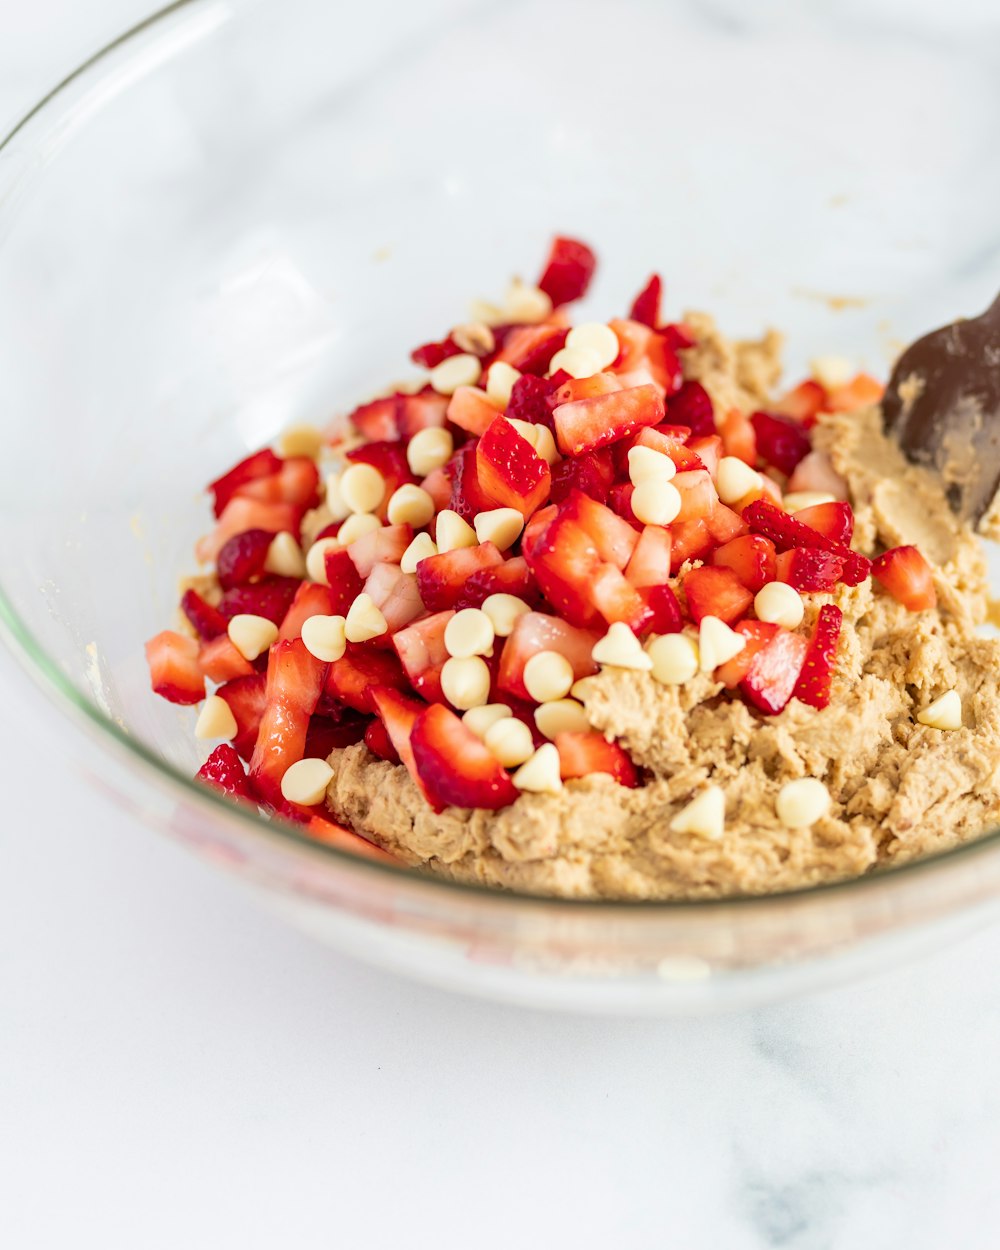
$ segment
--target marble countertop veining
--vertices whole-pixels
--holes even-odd
[[[1000,928],[987,930],[922,962],[799,1002],[731,1017],[663,1022],[551,1016],[459,999],[376,972],[321,948],[254,907],[238,887],[131,822],[79,774],[73,733],[1,653],[0,755],[6,808],[0,840],[0,1245],[18,1249],[142,1250],[426,1246],[613,1246],[725,1250],[992,1250],[1000,1241],[1000,976]],[[142,0],[0,2],[0,117],[13,117],[81,56],[144,12]],[[994,22],[997,6],[985,3],[918,6],[933,31],[953,20]],[[714,0],[713,9],[739,15],[737,0]]]

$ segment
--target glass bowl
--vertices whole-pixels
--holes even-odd
[[[867,970],[985,920],[1000,892],[1000,845],[995,835],[920,864],[809,892],[691,904],[610,904],[555,901],[462,887],[351,858],[230,806],[188,780],[200,763],[189,714],[150,696],[141,644],[173,619],[177,582],[208,519],[202,483],[293,421],[324,421],[406,372],[409,347],[463,315],[469,298],[501,290],[512,271],[534,272],[554,231],[593,242],[604,262],[583,312],[618,312],[653,267],[667,275],[669,311],[706,306],[735,334],[785,328],[791,377],[815,351],[842,353],[882,373],[899,342],[958,313],[979,311],[995,293],[995,220],[1000,201],[995,18],[987,6],[939,15],[930,5],[756,6],[632,0],[486,5],[455,0],[334,6],[323,0],[190,0],[172,5],[92,59],[36,107],[0,146],[0,532],[4,533],[0,614],[5,635],[40,684],[80,726],[92,776],[138,816],[242,876],[297,923],[365,959],[466,991],[540,1005],[636,1012],[711,1010],[755,1003]]]

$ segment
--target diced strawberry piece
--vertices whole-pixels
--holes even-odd
[[[818,451],[810,451],[798,464],[789,479],[786,488],[789,493],[810,491],[832,494],[836,500],[846,500],[848,496],[847,482],[834,468],[826,453]]]
[[[694,347],[698,339],[690,326],[682,322],[666,324],[659,329],[665,340],[674,352]]]
[[[227,540],[237,534],[254,528],[274,533],[286,530],[298,539],[303,511],[299,505],[280,502],[269,503],[235,494],[226,505],[212,534],[204,536],[196,546],[196,556],[203,564],[213,561]]]
[[[652,633],[661,634],[679,632],[683,627],[683,617],[679,603],[671,587],[667,584],[644,587],[640,592],[649,614],[645,627]]]
[[[282,461],[269,448],[254,453],[242,460],[221,477],[209,484],[208,489],[214,496],[214,516],[219,518],[232,498],[241,487],[257,479],[269,477],[280,472]]]
[[[812,593],[832,591],[842,576],[845,563],[844,557],[832,552],[816,548],[794,548],[778,556],[776,562],[776,579],[789,584],[799,591]]]
[[[266,530],[252,529],[238,534],[227,540],[219,552],[216,562],[218,580],[224,590],[247,583],[263,572],[267,553],[274,535]]]
[[[378,758],[394,764],[400,764],[402,761],[382,720],[374,719],[367,725],[364,735],[364,741],[369,751]]]
[[[420,367],[431,370],[443,361],[462,352],[461,347],[449,336],[443,340],[436,342],[428,342],[414,349],[410,355],[411,360]]]
[[[483,435],[497,418],[500,407],[490,399],[483,389],[473,386],[459,386],[451,397],[447,412],[447,418],[453,424],[477,436]]]
[[[440,612],[454,607],[462,597],[467,580],[474,572],[500,564],[504,558],[493,543],[487,542],[475,547],[462,548],[426,558],[417,564],[417,578],[420,595],[428,612]]]
[[[591,776],[598,773],[610,775],[620,785],[634,789],[638,784],[637,770],[625,751],[615,742],[608,742],[600,732],[569,732],[557,734],[554,740],[559,756],[561,777],[564,781]]]
[[[829,705],[832,680],[835,668],[837,649],[843,621],[842,611],[834,604],[822,605],[818,614],[812,638],[805,655],[803,666],[794,690],[794,697],[819,710]]]
[[[523,530],[521,538],[521,547],[522,553],[529,562],[538,540],[551,522],[559,513],[559,506],[551,504],[534,514]]]
[[[496,417],[481,438],[476,449],[477,478],[480,486],[495,506],[516,508],[526,519],[544,503],[550,491],[551,476],[548,464],[505,417]]]
[[[672,538],[669,529],[655,525],[645,525],[642,530],[625,570],[625,576],[634,587],[639,588],[664,584],[670,579]]]
[[[317,615],[334,615],[334,606],[330,587],[321,584],[304,581],[299,585],[291,604],[281,623],[279,631],[279,640],[289,640],[300,637],[304,622],[311,617]]]
[[[715,543],[722,545],[749,533],[749,526],[742,518],[740,514],[718,501],[715,506],[705,519],[709,534]]]
[[[779,550],[786,550],[796,546],[813,547],[832,552],[843,557],[844,565],[840,580],[849,585],[859,585],[871,574],[871,561],[862,554],[854,551],[842,543],[829,539],[798,519],[788,515],[772,504],[759,500],[748,505],[743,511],[743,518],[753,530],[770,538]]]
[[[619,622],[627,623],[635,634],[643,633],[649,626],[652,614],[642,593],[632,586],[621,571],[612,564],[603,563],[595,570],[590,587],[590,599],[608,624]]]
[[[192,587],[183,593],[180,605],[183,612],[202,640],[208,641],[226,632],[228,624],[227,620],[217,608],[207,603]]]
[[[199,661],[199,643],[193,639],[172,631],[163,631],[146,643],[145,652],[153,691],[170,702],[189,705],[200,702],[205,696],[205,685]]]
[[[222,743],[214,749],[196,775],[197,779],[219,790],[230,798],[236,800],[255,801],[253,796],[247,776],[239,756],[233,747],[227,743]]]
[[[438,812],[449,806],[495,810],[509,805],[517,799],[518,793],[507,773],[479,738],[463,724],[460,718],[441,704],[434,704],[420,713],[413,727],[410,743],[416,768],[431,806]]]
[[[656,333],[643,324],[632,320],[612,319],[609,323],[619,340],[620,350],[615,366],[619,375],[627,375],[640,370],[647,371],[661,398],[674,393],[681,387],[683,379],[681,367],[676,355],[663,335]]]
[[[696,436],[691,438],[688,445],[690,450],[697,454],[702,463],[713,479],[717,476],[720,461],[724,453],[722,440],[720,436],[712,434],[707,436]]]
[[[355,833],[318,814],[314,809],[301,809],[308,815],[301,819],[301,823],[309,837],[318,842],[344,852],[385,863],[400,865],[398,858]]]
[[[672,480],[674,486],[681,495],[681,507],[677,518],[680,522],[701,519],[707,519],[719,503],[718,496],[711,478],[706,469],[679,472]]]
[[[811,450],[811,443],[808,434],[798,422],[790,418],[764,412],[754,412],[750,418],[755,432],[758,455],[768,464],[773,466],[783,473],[791,474],[799,463]]]
[[[713,405],[710,397],[702,384],[695,380],[687,380],[667,402],[667,420],[689,427],[694,436],[715,436],[717,432]]]
[[[557,406],[553,412],[557,439],[561,451],[568,455],[578,455],[626,437],[639,428],[658,424],[664,417],[663,402],[654,385],[646,385]]]
[[[574,457],[569,457],[561,460],[551,468],[551,483],[550,498],[557,503],[564,501],[574,489],[601,503],[607,503],[614,476],[614,470],[608,449],[600,449]]]
[[[251,614],[261,616],[280,626],[293,601],[300,584],[300,579],[269,575],[250,585],[232,587],[223,594],[219,604],[219,611],[228,620],[239,614]]]
[[[447,469],[451,479],[451,496],[448,506],[469,523],[479,512],[492,509],[496,505],[486,494],[481,485],[478,477],[477,442],[470,442],[461,448],[448,464]]]
[[[529,612],[518,617],[513,630],[503,647],[497,682],[498,688],[528,702],[530,697],[523,683],[524,666],[529,658],[540,651],[553,650],[563,655],[571,663],[576,680],[593,674],[599,669],[592,657],[592,650],[601,633],[577,628],[557,617],[537,612]]]
[[[384,615],[390,634],[403,627],[424,613],[424,606],[419,592],[416,575],[403,573],[397,564],[379,563],[374,566],[363,588]]]
[[[547,322],[536,325],[526,325],[512,329],[496,359],[508,363],[524,374],[542,375],[548,371],[553,355],[564,346],[568,333],[567,328]]]
[[[686,433],[680,433],[676,427],[659,426],[661,427],[643,429],[634,440],[634,445],[649,447],[669,456],[679,472],[691,472],[704,470],[705,466],[697,454],[685,444]],[[627,474],[627,460],[622,466],[622,472]]]
[[[741,690],[750,703],[764,713],[777,715],[791,699],[802,671],[809,644],[805,637],[780,628],[770,640],[753,658],[748,671],[740,684]]]
[[[240,486],[235,493],[236,497],[253,499],[263,503],[282,503],[295,505],[303,510],[312,507],[318,502],[319,474],[316,464],[311,458],[299,456],[285,459],[278,473],[268,477],[256,478]]]
[[[356,567],[348,548],[326,552],[324,559],[325,574],[329,585],[330,607],[328,614],[346,616],[351,606],[363,588],[363,579]]]
[[[675,523],[671,526],[672,547],[671,556],[672,573],[676,573],[686,562],[703,558],[714,545],[712,537],[704,520],[699,519],[694,521]]]
[[[407,768],[414,782],[423,794],[424,788],[416,767],[411,746],[411,735],[417,719],[427,705],[419,700],[391,688],[375,687],[371,692],[374,708],[389,737],[392,746],[400,760]]]
[[[833,502],[814,505],[794,513],[795,519],[805,524],[827,538],[847,546],[852,540],[854,528],[854,515],[850,504],[843,502]]]
[[[399,394],[396,398],[397,411],[396,416],[400,436],[408,440],[421,430],[428,428],[439,428],[445,425],[449,398],[436,392],[429,386],[419,392],[412,394]]]
[[[815,420],[818,414],[826,409],[826,394],[822,386],[816,381],[809,379],[800,383],[771,406],[774,413],[805,423]]]
[[[729,689],[734,689],[746,677],[755,656],[773,637],[778,631],[779,625],[753,620],[745,620],[735,626],[735,630],[746,638],[744,649],[731,659],[716,668],[713,675],[716,680],[721,682]]]
[[[352,463],[366,463],[376,468],[385,481],[385,488],[381,504],[374,510],[381,520],[385,520],[389,501],[393,493],[402,485],[413,483],[417,480],[410,471],[406,456],[405,448],[400,443],[372,442],[352,449],[346,453],[346,459]]]
[[[614,393],[623,389],[621,382],[615,374],[610,372],[600,372],[589,377],[581,378],[570,378],[557,388],[551,396],[551,407],[601,395]]]
[[[650,276],[645,286],[636,297],[630,309],[629,318],[653,329],[657,328],[659,320],[662,288],[662,281],[659,275],[655,273]]]
[[[350,415],[349,419],[360,434],[370,441],[390,441],[397,438],[400,432],[397,421],[397,395],[379,398],[359,406]]]
[[[696,623],[700,623],[703,618],[710,615],[730,624],[742,617],[752,604],[754,597],[731,568],[704,566],[688,572],[683,582],[689,615]]]
[[[362,718],[336,720],[320,715],[313,715],[310,721],[302,758],[314,758],[327,759],[332,752],[356,744],[364,739],[366,730],[366,721]]]
[[[452,482],[445,465],[432,471],[420,484],[421,486],[432,498],[436,511],[440,511],[449,507],[451,502],[452,488]]]
[[[407,677],[414,690],[429,701],[439,701],[443,699],[440,681],[441,671],[449,655],[444,643],[444,634],[448,623],[454,615],[454,610],[447,610],[422,619],[395,633],[392,638],[392,644],[400,660]]]
[[[374,710],[370,690],[377,685],[405,691],[409,685],[396,654],[390,651],[377,648],[369,643],[349,644],[345,656],[329,665],[324,687],[326,695],[357,711],[369,713]]]
[[[616,514],[637,530],[641,529],[643,524],[635,515],[632,505],[632,498],[635,487],[630,481],[614,484],[609,492],[608,505]]]
[[[757,441],[755,429],[749,418],[736,408],[730,410],[719,424],[719,433],[722,438],[726,455],[739,458],[752,467],[757,464]]]
[[[231,742],[242,759],[249,760],[253,753],[266,704],[266,674],[254,672],[248,675],[229,680],[216,691],[228,704],[237,724],[237,733]]]
[[[346,550],[354,567],[361,578],[367,578],[377,563],[399,563],[413,538],[413,530],[409,524],[396,524],[382,527],[364,534],[353,542]]]
[[[726,567],[732,570],[747,589],[755,594],[766,584],[775,580],[776,556],[774,544],[768,539],[758,535],[745,535],[728,542],[712,553],[712,564],[717,567]]]
[[[254,665],[243,656],[227,635],[221,635],[210,641],[202,643],[199,653],[199,662],[203,675],[214,682],[221,683],[237,678],[250,675],[255,672]]]
[[[251,780],[258,795],[269,804],[276,805],[280,800],[280,782],[286,770],[303,757],[309,722],[322,692],[327,665],[312,656],[301,639],[273,643],[269,656],[265,694],[265,706],[249,770]]]
[[[879,402],[884,392],[884,387],[878,380],[864,373],[859,373],[852,381],[829,392],[826,397],[827,409],[836,412],[852,412]]]
[[[533,605],[540,601],[540,592],[534,577],[524,557],[512,557],[499,564],[477,570],[467,578],[464,590],[456,604],[456,608],[479,607],[490,595],[501,593],[514,595]]]
[[[937,598],[933,580],[933,571],[921,552],[915,546],[902,546],[888,550],[874,561],[871,570],[872,574],[890,595],[912,612],[926,610],[936,606]]]
[[[613,564],[622,571],[627,565],[638,541],[638,535],[632,527],[605,507],[584,495],[577,492],[560,506],[560,515],[572,520],[584,529],[596,546],[600,558]]]
[[[556,389],[552,384],[552,380],[539,377],[529,374],[524,374],[514,382],[506,412],[508,419],[513,420],[518,419],[533,424],[542,424],[554,431],[551,399]]]
[[[591,248],[582,242],[567,237],[557,236],[553,241],[538,285],[551,299],[554,307],[582,298],[588,288],[596,267],[597,259]]]

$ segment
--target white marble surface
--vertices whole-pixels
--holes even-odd
[[[256,910],[234,885],[127,820],[82,783],[75,769],[74,738],[9,662],[0,656],[0,746],[6,810],[0,842],[0,1245],[18,1248],[261,1248],[542,1245],[897,1250],[994,1247],[1000,1239],[1000,1066],[1000,931],[987,932],[922,964],[807,1001],[738,1017],[672,1023],[578,1020],[467,1002],[380,975],[327,952]],[[68,66],[144,10],[141,0],[37,0],[30,6],[0,0],[0,119],[15,115]],[[957,18],[986,8],[971,3],[946,9]]]

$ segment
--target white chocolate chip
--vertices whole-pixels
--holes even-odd
[[[512,716],[500,719],[487,730],[483,740],[487,748],[504,768],[512,768],[522,764],[534,754],[534,746],[532,734],[528,726]]]
[[[845,357],[833,355],[824,355],[814,358],[810,363],[812,375],[825,390],[833,390],[845,385],[850,382],[856,372],[853,362]]]
[[[457,549],[478,546],[478,540],[475,532],[458,513],[450,509],[444,509],[437,515],[436,534],[436,542],[439,552],[443,554]]]
[[[414,475],[422,478],[446,464],[454,452],[454,438],[447,428],[429,427],[416,432],[407,445],[407,462]]]
[[[725,825],[725,795],[721,788],[715,785],[710,785],[700,793],[670,820],[670,828],[673,832],[694,834],[712,840],[718,840],[723,836]]]
[[[490,595],[483,602],[482,609],[492,621],[496,635],[500,637],[509,637],[518,618],[531,610],[528,604],[516,596],[503,592]]]
[[[477,514],[474,518],[475,535],[480,543],[493,542],[499,550],[505,551],[515,543],[520,535],[524,525],[524,518],[518,510],[506,506]]]
[[[490,671],[484,660],[477,656],[463,658],[451,657],[443,665],[440,678],[442,691],[447,701],[462,712],[486,704],[490,692],[491,678]]]
[[[381,522],[378,517],[370,513],[356,513],[347,518],[342,524],[337,536],[337,540],[341,546],[347,547],[365,535],[381,528]]]
[[[751,493],[759,492],[762,488],[762,479],[760,474],[738,457],[732,456],[723,456],[720,461],[716,477],[716,487],[720,500],[725,504],[730,504],[738,501]]]
[[[724,622],[716,617],[709,615],[703,618],[699,627],[699,666],[702,672],[709,673],[744,650],[748,641],[744,635],[732,629]]]
[[[434,500],[428,492],[418,485],[407,483],[399,487],[390,498],[387,510],[387,517],[391,524],[408,524],[415,529],[420,529],[429,523],[436,511]]]
[[[503,361],[496,361],[490,365],[487,375],[486,386],[487,396],[495,402],[502,402],[505,407],[509,404],[513,387],[521,375],[519,371],[508,363]]]
[[[429,379],[431,387],[440,394],[451,395],[461,386],[475,386],[479,380],[482,370],[481,363],[477,356],[470,353],[463,353],[446,358],[431,370]]]
[[[523,683],[531,699],[538,703],[542,703],[564,698],[569,692],[574,680],[573,668],[565,656],[555,651],[543,650],[532,655],[525,664],[523,672]]]
[[[311,655],[324,662],[332,663],[342,658],[346,650],[346,626],[345,617],[338,615],[316,615],[306,619],[302,626],[301,633],[302,641]]]
[[[917,714],[918,723],[941,730],[955,730],[961,728],[963,711],[961,699],[957,692],[953,689],[948,691]]]
[[[800,593],[793,587],[783,582],[769,582],[758,591],[754,599],[754,609],[759,620],[793,629],[803,622],[804,606]]]
[[[454,342],[463,352],[473,354],[480,357],[488,355],[494,351],[496,343],[494,334],[489,325],[481,321],[474,321],[456,327],[452,330],[451,337]]]
[[[275,535],[270,544],[265,558],[264,571],[275,575],[302,578],[307,574],[306,561],[301,547],[292,534],[287,531],[281,531]]]
[[[800,492],[791,492],[783,497],[782,506],[786,512],[793,513],[821,504],[836,502],[836,498],[832,493],[813,491],[802,491]]]
[[[549,377],[561,371],[568,373],[573,378],[590,378],[601,371],[600,359],[595,353],[578,348],[564,347],[553,355],[548,369]]]
[[[369,594],[362,592],[355,599],[348,611],[345,623],[346,640],[353,643],[363,642],[385,634],[387,630],[387,624],[384,616]]]
[[[334,775],[333,770],[325,760],[317,758],[305,758],[291,765],[285,772],[281,781],[281,794],[287,801],[303,806],[314,806],[324,801],[328,786]]]
[[[828,813],[831,801],[829,791],[823,782],[814,778],[806,777],[788,782],[782,786],[776,798],[775,807],[778,818],[782,825],[790,829],[801,829],[809,827],[821,819]]]
[[[513,715],[511,709],[505,704],[496,703],[477,706],[463,712],[462,721],[478,738],[483,739],[488,729],[498,721]]]
[[[639,444],[631,448],[628,453],[629,478],[635,487],[644,481],[669,482],[676,474],[676,465],[669,456],[653,448]]]
[[[470,317],[475,321],[491,326],[498,326],[504,324],[508,318],[506,310],[493,303],[480,299],[473,299],[469,306]]]
[[[667,525],[676,519],[681,509],[682,501],[680,493],[671,481],[646,479],[634,488],[631,498],[632,511],[637,519],[645,524]]]
[[[342,500],[353,514],[371,514],[382,502],[385,494],[386,484],[382,474],[371,464],[361,462],[352,464],[344,471],[339,480],[339,493]]]
[[[534,324],[544,321],[552,312],[552,302],[549,296],[538,287],[526,285],[516,278],[509,287],[505,300],[505,311],[511,322],[526,324]]]
[[[312,581],[323,585],[329,585],[325,568],[325,559],[327,554],[341,549],[341,543],[337,537],[327,537],[318,540],[311,545],[306,555],[306,568],[308,576]]]
[[[597,360],[597,373],[610,367],[620,354],[620,345],[616,334],[610,326],[599,322],[581,323],[569,331],[566,341],[566,348],[573,350],[578,350],[588,353]]]
[[[342,472],[338,471],[328,474],[325,480],[325,502],[330,521],[342,521],[351,515],[351,510],[341,496],[340,487]]]
[[[592,657],[595,662],[601,665],[636,671],[651,671],[653,662],[643,649],[641,643],[629,626],[623,622],[616,622],[611,624],[606,634],[592,648]]]
[[[591,695],[594,689],[594,683],[596,679],[596,674],[576,680],[570,689],[570,694],[572,698],[581,702],[585,702]]]
[[[447,623],[444,634],[444,645],[450,656],[461,658],[476,656],[491,655],[495,636],[493,624],[489,616],[480,609],[468,608],[457,611]]]
[[[238,725],[229,704],[220,695],[212,694],[206,699],[199,713],[194,731],[196,739],[232,739],[238,733]]]
[[[271,621],[261,616],[253,614],[236,614],[229,622],[227,632],[230,640],[243,657],[251,662],[268,649],[278,636],[278,627]]]
[[[288,428],[280,435],[277,446],[278,454],[282,457],[304,457],[315,460],[319,457],[324,441],[322,432],[314,426],[307,424],[300,424]]]
[[[438,554],[438,548],[428,533],[424,532],[415,536],[403,554],[400,560],[400,568],[403,573],[412,574],[417,571],[417,564],[422,560]]]
[[[672,633],[653,638],[647,645],[646,650],[652,661],[652,675],[655,680],[665,685],[681,685],[691,680],[699,670],[699,648],[692,638],[682,633]]]
[[[544,743],[531,756],[513,775],[511,779],[515,787],[522,791],[537,793],[558,793],[563,789],[560,774],[560,762],[557,748],[551,743]]]
[[[566,698],[542,704],[537,707],[534,714],[535,724],[541,734],[550,739],[561,733],[588,733],[592,728],[582,704],[571,698]]]

